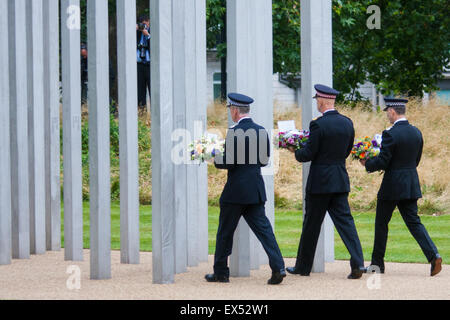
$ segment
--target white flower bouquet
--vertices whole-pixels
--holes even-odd
[[[200,161],[200,163],[208,162],[212,162],[216,156],[224,153],[224,149],[225,141],[212,136],[208,137],[202,137],[201,139],[195,140],[189,145],[188,150],[190,157],[191,161]]]

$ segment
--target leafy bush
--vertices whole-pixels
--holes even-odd
[[[150,135],[151,131],[150,126],[142,117],[138,122],[138,144],[139,156],[140,178],[140,197],[142,204],[151,204],[151,183],[149,183],[151,172],[151,139]],[[110,159],[111,181],[111,201],[120,201],[120,161],[119,140],[120,136],[118,119],[115,118],[114,114],[110,114]],[[90,197],[89,162],[89,127],[88,114],[84,107],[81,130],[82,156],[82,189],[83,201],[89,201]],[[60,134],[61,144],[61,179],[63,179],[63,131],[61,126]],[[61,191],[63,196],[64,188],[61,182]]]

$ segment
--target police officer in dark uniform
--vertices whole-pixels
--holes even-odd
[[[436,248],[427,231],[421,222],[418,213],[417,200],[422,197],[419,179],[416,167],[418,166],[421,159],[423,144],[423,139],[420,130],[410,124],[405,117],[407,99],[385,98],[387,116],[393,127],[383,132],[381,152],[377,157],[361,162],[369,173],[382,170],[386,171],[378,195],[375,226],[375,237],[371,265],[376,266],[384,273],[384,258],[388,234],[388,224],[397,206],[409,230],[420,246],[431,266],[431,276],[435,275],[441,271],[442,260]]]
[[[258,125],[249,117],[250,105],[254,102],[251,98],[241,94],[230,93],[228,103],[232,119],[238,124],[228,130],[224,154],[216,157],[215,162],[216,168],[228,170],[228,178],[220,199],[220,211],[219,224],[216,241],[216,247],[214,263],[214,273],[206,275],[205,279],[209,282],[229,282],[228,256],[232,253],[233,235],[242,215],[247,223],[261,243],[269,258],[269,263],[272,270],[272,277],[268,280],[268,284],[280,284],[286,275],[284,262],[271,225],[265,214],[266,195],[264,182],[261,173],[261,168],[268,165],[270,154],[270,143],[268,133],[263,127]]]
[[[306,186],[305,211],[303,226],[295,267],[287,268],[288,273],[309,276],[312,268],[317,244],[321,228],[326,212],[328,211],[338,232],[351,256],[350,263],[352,269],[348,279],[359,279],[365,271],[363,253],[348,201],[348,195],[350,191],[350,184],[348,174],[346,170],[346,158],[350,155],[354,142],[354,130],[352,120],[338,113],[334,108],[335,99],[339,92],[329,87],[322,85],[315,85],[318,110],[324,115],[310,123],[310,137],[307,143],[301,149],[296,151],[291,148],[298,162],[312,162]]]

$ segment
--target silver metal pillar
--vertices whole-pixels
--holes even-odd
[[[88,89],[89,121],[90,190],[90,278],[98,280],[111,278],[111,227],[110,192],[110,121],[109,98],[109,60],[108,21],[108,0],[87,1],[88,43],[88,72],[89,76]]]
[[[182,131],[187,129],[187,118],[189,115],[187,111],[187,78],[191,78],[194,76],[187,71],[189,62],[186,57],[187,53],[186,44],[189,40],[188,36],[189,32],[186,27],[188,21],[186,12],[186,8],[192,4],[191,1],[179,0],[174,0],[173,13],[173,37],[172,39],[173,47],[173,117],[174,129]],[[188,205],[188,195],[189,189],[197,189],[196,175],[192,175],[192,166],[188,166],[183,161],[174,165],[174,173],[178,180],[174,185],[175,207],[175,269],[176,273],[182,273],[187,271],[188,261],[188,256],[193,254],[188,251],[189,242],[192,248],[192,243],[188,237],[188,230],[192,229],[188,226],[188,212],[190,212]],[[187,133],[180,138],[185,139],[193,139],[192,132],[190,137]],[[190,174],[188,180],[188,169]],[[189,202],[192,204],[192,198]]]
[[[173,59],[174,65],[173,69],[174,89],[174,120],[175,128],[187,130],[188,134],[184,139],[199,139],[206,132],[206,105],[205,101],[206,75],[206,2],[193,0],[175,0],[173,10]],[[176,207],[176,273],[186,271],[186,266],[197,266],[200,261],[207,261],[208,255],[207,176],[207,164],[189,164],[184,163],[175,165],[177,181],[175,185]]]
[[[117,27],[118,59],[119,124],[120,140],[120,201],[121,207],[120,211],[121,249],[121,263],[139,264],[139,256],[140,240],[139,233],[139,173],[138,144],[137,89],[136,82],[137,76],[136,53],[135,47],[136,43],[136,31],[135,27],[136,17],[136,0],[117,0]]]
[[[254,12],[251,17],[251,22],[255,27],[255,34],[250,40],[249,44],[254,55],[253,65],[254,79],[248,83],[254,92],[255,106],[252,110],[252,117],[256,122],[264,127],[271,136],[273,129],[273,48],[272,0],[254,0],[251,4],[251,12]],[[273,145],[271,142],[271,162],[268,167],[262,168],[262,172],[266,190],[267,201],[265,207],[266,214],[274,229],[275,225],[274,190],[274,169],[272,165],[273,161]],[[259,264],[268,264],[268,258],[259,241],[255,239],[257,254],[258,252]]]
[[[172,144],[168,138],[174,129],[173,96],[173,50],[172,33],[173,19],[172,12],[173,0],[150,0],[151,26],[151,61],[152,93],[151,97],[152,129],[152,222],[153,282],[158,284],[173,283],[175,270],[175,228],[174,165],[169,157],[172,149]]]
[[[81,96],[80,47],[80,7],[79,0],[61,0],[61,48],[62,70],[63,120],[63,148],[64,170],[64,236],[65,260],[78,261],[83,261],[83,216],[82,193],[81,124]]]
[[[198,131],[203,133],[207,128],[207,105],[206,90],[207,86],[206,82],[207,76],[206,36],[206,0],[195,0],[195,11],[196,35],[195,42],[196,46],[195,50],[196,68],[196,85],[197,97],[196,108]],[[198,183],[198,225],[197,229],[198,235],[198,262],[208,262],[208,183],[207,164],[202,164],[197,167]],[[194,135],[198,136],[202,134],[196,134],[194,129]]]
[[[251,0],[247,1],[227,0],[227,25],[228,53],[227,57],[228,77],[228,91],[243,93],[256,99],[254,105],[257,110],[252,110],[252,116],[254,120],[264,126],[270,134],[273,124],[272,85],[271,81],[272,77],[272,22],[271,18],[272,8],[270,0]],[[261,263],[267,262],[267,257],[262,252],[262,247],[243,219],[240,220],[233,243],[233,253],[230,258],[230,275],[235,276],[249,276],[250,269],[257,269]],[[274,222],[273,193],[273,176],[266,175],[264,179],[266,184],[266,190],[268,198],[266,205],[266,213],[270,221]]]
[[[33,254],[44,254],[46,250],[46,240],[45,229],[46,225],[45,204],[45,153],[44,140],[45,136],[44,129],[44,78],[43,74],[44,70],[43,33],[43,0],[34,0],[32,1],[27,1],[26,16],[27,14],[27,29],[26,36],[28,47],[27,46],[28,68],[28,127],[29,183],[30,217],[30,252]]]
[[[305,0],[301,0],[301,53],[302,57],[301,61],[302,85],[302,125],[304,129],[309,128],[310,121],[320,115],[317,109],[315,100],[312,99],[315,93],[314,84],[320,83],[325,85],[332,86],[333,79],[332,60],[332,15],[331,0],[317,0],[313,1]],[[328,213],[323,224],[317,247],[312,272],[325,272],[325,261],[334,261],[334,227]],[[307,180],[309,173],[310,163],[303,165],[303,195],[305,195],[305,189]]]
[[[27,42],[24,38],[23,29],[26,25],[26,0],[9,0],[8,5],[9,33],[9,62],[10,96],[10,137],[11,159],[11,190],[12,222],[12,257],[16,259],[26,259],[30,257],[29,188],[28,155],[28,124],[27,76]]]
[[[248,18],[244,18],[249,16],[249,2],[254,0],[249,1],[227,0],[227,89],[228,92],[236,92],[251,95],[248,88],[249,78],[249,63],[248,59],[249,53],[249,47],[247,43],[249,36],[249,23]],[[250,275],[250,266],[251,252],[254,245],[254,239],[250,237],[250,229],[242,217],[234,234],[232,253],[229,260],[230,268],[230,275],[245,277]],[[229,126],[234,125],[229,119]]]
[[[44,5],[43,19],[44,21],[44,96],[45,118],[45,173],[46,185],[45,189],[46,201],[45,212],[46,210],[46,249],[52,251],[59,251],[61,248],[61,199],[60,176],[60,89],[59,80],[60,76],[59,47],[59,0],[45,0]]]
[[[12,255],[11,248],[11,188],[10,153],[10,128],[9,123],[10,119],[9,115],[10,111],[9,93],[9,62],[8,25],[8,0],[0,0],[0,41],[3,45],[0,48],[0,153],[2,156],[2,161],[0,161],[0,250],[0,265],[10,264]]]
[[[197,100],[196,65],[196,10],[194,1],[185,1],[184,14],[184,48],[185,74],[184,78],[185,92],[184,98],[186,107],[185,114],[187,131],[192,133],[194,138],[201,138],[195,135],[195,121],[197,121],[197,112],[198,104]],[[197,165],[189,165],[187,168],[187,187],[184,192],[187,199],[187,258],[188,266],[193,267],[198,265],[199,237],[199,213],[198,209],[199,200],[198,196],[199,188],[199,169]],[[174,82],[177,79],[175,75],[176,71],[174,67]],[[174,58],[177,53],[174,45]],[[178,33],[174,29],[174,37]],[[173,94],[177,94],[175,89]]]

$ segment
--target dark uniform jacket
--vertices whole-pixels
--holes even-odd
[[[407,121],[399,121],[389,130],[384,131],[382,137],[382,146],[380,154],[377,157],[367,160],[366,165],[367,172],[373,172],[381,170],[385,171],[384,177],[378,195],[378,199],[383,200],[396,200],[417,199],[422,197],[418,175],[416,168],[420,162],[423,146],[423,139],[420,130],[413,126]]]
[[[240,121],[238,125],[229,129],[226,140],[224,156],[216,157],[215,163],[216,169],[228,169],[228,178],[220,199],[220,203],[245,204],[256,204],[265,203],[267,199],[266,197],[265,186],[261,172],[261,167],[268,165],[270,154],[270,144],[267,131],[262,127],[253,122],[249,117]]]
[[[350,184],[345,162],[353,147],[355,134],[352,121],[335,110],[326,112],[322,117],[315,120],[310,123],[310,138],[304,148],[296,151],[295,156],[298,162],[312,162],[307,182],[306,192],[310,194],[350,193]]]

